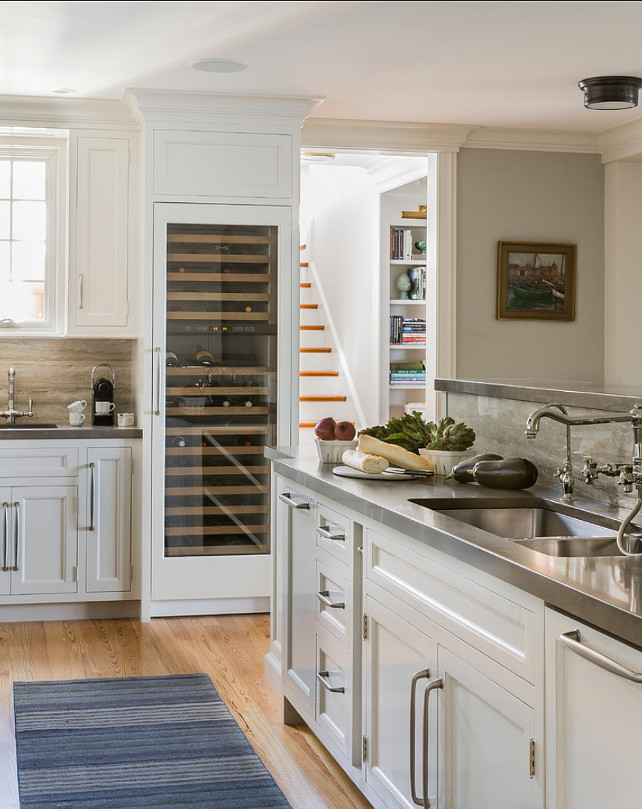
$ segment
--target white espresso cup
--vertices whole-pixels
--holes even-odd
[[[87,406],[87,402],[84,400],[78,400],[68,405],[68,410],[72,413],[81,413]]]
[[[111,413],[115,408],[115,403],[106,401],[95,401],[95,411],[96,415],[106,415]]]
[[[70,426],[81,426],[84,422],[86,418],[85,414],[80,412],[76,412],[70,411],[69,416]]]
[[[118,427],[134,427],[134,413],[117,413],[117,421]]]

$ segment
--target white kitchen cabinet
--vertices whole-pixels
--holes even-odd
[[[315,594],[315,517],[316,503],[306,495],[297,492],[295,488],[278,491],[277,520],[280,541],[282,545],[280,555],[283,565],[285,633],[283,648],[284,658],[282,662],[283,685],[287,695],[304,718],[311,720],[314,714],[316,674],[315,625],[317,600]]]
[[[129,447],[109,447],[97,448],[89,447],[87,453],[87,473],[89,477],[85,519],[87,530],[86,563],[86,588],[89,593],[108,592],[125,592],[131,589],[131,509],[132,487],[132,453]]]
[[[603,809],[610,806],[619,809],[639,809],[641,801],[639,760],[642,749],[642,651],[614,639],[575,619],[546,609],[546,719],[547,809]]]
[[[3,575],[5,580],[2,589],[3,593],[16,596],[77,593],[77,486],[18,486],[4,490],[3,511]]]
[[[71,137],[71,186],[73,190],[71,203],[68,309],[67,333],[74,336],[107,337],[134,336],[134,321],[130,316],[130,305],[134,313],[135,291],[130,265],[130,217],[131,213],[129,176],[131,143],[128,137]]]

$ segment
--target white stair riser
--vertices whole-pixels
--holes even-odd
[[[347,395],[345,389],[345,381],[340,377],[299,377],[299,386],[301,395]]]
[[[326,347],[328,344],[328,338],[324,330],[302,330],[300,333],[300,347]]]
[[[338,370],[336,367],[336,361],[332,352],[328,353],[308,353],[300,354],[300,369],[304,371],[317,371]]]
[[[355,421],[354,413],[350,402],[300,402],[299,407],[299,421],[303,421],[316,422],[329,416],[335,419],[335,421],[344,420]]]

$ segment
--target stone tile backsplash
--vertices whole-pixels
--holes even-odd
[[[492,451],[505,457],[523,457],[532,461],[539,469],[538,485],[562,492],[562,484],[554,475],[555,469],[564,465],[566,454],[566,426],[546,418],[541,420],[539,433],[535,439],[527,439],[525,435],[526,420],[532,411],[543,405],[536,403],[449,392],[447,396],[447,413],[458,421],[463,421],[474,429],[477,436],[474,449],[479,453]],[[573,427],[571,434],[572,461],[575,479],[575,493],[578,498],[589,498],[628,508],[635,502],[635,493],[624,494],[616,479],[601,477],[590,486],[584,483],[581,472],[585,456],[589,456],[599,463],[631,463],[634,434],[629,423]],[[569,415],[603,415],[607,412],[566,406]]]
[[[115,394],[116,412],[122,411],[133,412],[134,400],[132,385],[132,372],[135,341],[75,338],[56,339],[19,338],[3,338],[0,342],[0,411],[5,410],[7,404],[8,372],[10,367],[15,368],[15,409],[26,410],[29,397],[33,398],[34,418],[22,422],[41,423],[51,422],[64,425],[69,423],[67,404],[82,398],[88,402],[87,423],[90,423],[91,389],[91,373],[94,366],[100,363],[107,363],[113,367],[115,374]],[[99,369],[97,376],[111,377],[109,368]]]

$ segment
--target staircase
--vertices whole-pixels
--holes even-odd
[[[340,366],[338,355],[328,328],[328,323],[313,280],[308,261],[302,260],[300,266],[300,364],[299,444],[306,447],[314,443],[314,427],[320,419],[331,415],[336,421],[345,420],[354,421],[354,414],[351,409],[350,398]],[[302,245],[301,254],[304,260],[306,247]]]

